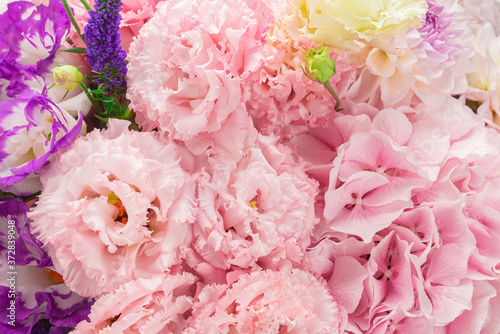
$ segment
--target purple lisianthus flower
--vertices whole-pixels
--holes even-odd
[[[0,64],[0,101],[17,98],[23,91],[32,87],[42,87],[46,86],[45,81],[43,77],[33,72],[17,68],[13,63],[4,62]]]
[[[0,102],[0,190],[13,193],[20,196],[33,194],[40,190],[41,185],[37,174],[57,150],[68,147],[79,134],[85,131],[85,127],[82,116],[77,120],[60,108],[51,100],[44,95],[30,90],[25,90],[17,99]]]
[[[60,0],[50,0],[48,6],[42,5],[37,6],[31,2],[25,1],[19,1],[10,3],[6,12],[0,15],[0,30],[2,33],[0,36],[0,66],[6,63],[14,66],[22,70],[33,71],[39,74],[47,72],[57,50],[65,39],[70,29],[70,21]]]
[[[5,101],[11,99],[17,99],[24,90],[29,89],[45,94],[54,101],[58,101],[60,107],[64,109],[76,117],[80,111],[85,115],[90,109],[90,103],[82,89],[78,88],[68,93],[65,88],[51,87],[54,82],[54,75],[51,70],[60,65],[72,65],[79,68],[84,76],[90,74],[90,70],[80,55],[61,51],[72,46],[65,40],[71,24],[60,0],[51,0],[47,5],[36,5],[27,1],[21,1],[13,2],[5,6],[7,10],[0,15],[0,66],[0,101]]]
[[[0,198],[0,308],[7,311],[7,317],[0,318],[0,333],[30,333],[34,325],[41,319],[47,319],[51,325],[50,333],[57,333],[66,332],[88,317],[93,299],[85,298],[71,292],[58,274],[53,271],[51,260],[41,247],[41,243],[35,239],[29,230],[29,226],[27,222],[27,205],[18,198]]]

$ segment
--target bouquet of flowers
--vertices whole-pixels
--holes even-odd
[[[500,0],[103,0],[67,0],[1,1],[0,18],[0,333],[183,333],[301,333],[500,334],[500,47]]]

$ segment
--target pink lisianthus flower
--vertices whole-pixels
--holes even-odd
[[[239,150],[251,121],[246,112],[242,97],[242,85],[248,74],[259,68],[264,60],[264,45],[263,36],[271,20],[267,7],[261,1],[250,1],[238,2],[219,0],[215,3],[191,0],[169,1],[160,3],[154,16],[142,29],[137,39],[132,43],[128,57],[128,96],[137,115],[137,122],[147,130],[157,128],[162,131],[166,131],[175,139],[186,141],[187,148],[204,146],[200,149],[192,149],[199,154],[210,147],[229,145],[233,151]],[[218,136],[219,133],[236,133],[230,145],[227,141],[227,135]]]
[[[194,239],[193,247],[207,262],[217,268],[228,269],[232,266],[243,268],[258,266],[264,268],[292,267],[301,261],[305,248],[309,245],[311,232],[319,220],[315,217],[314,202],[318,184],[305,174],[303,167],[294,162],[290,153],[281,146],[275,146],[273,142],[262,142],[260,147],[247,149],[239,161],[223,160],[212,160],[213,175],[206,173],[200,176],[198,187],[200,212],[193,227]]]
[[[309,126],[314,128],[327,124],[329,119],[335,112],[335,100],[323,84],[314,81],[305,75],[303,69],[305,65],[304,48],[308,49],[314,46],[310,41],[293,39],[283,27],[284,23],[278,17],[277,21],[267,34],[266,55],[266,60],[262,68],[253,74],[247,88],[246,105],[249,113],[252,117],[255,127],[262,133],[268,135],[272,134],[286,137],[297,133],[306,132]],[[331,54],[331,56],[335,61],[336,74],[328,80],[341,99],[344,95],[347,89],[355,80],[355,66],[343,63],[339,56]]]
[[[32,229],[51,257],[58,272],[62,274],[67,285],[74,291],[84,296],[97,296],[116,289],[119,285],[134,279],[173,270],[172,267],[181,263],[185,249],[191,242],[191,224],[196,214],[194,199],[195,184],[191,177],[193,162],[191,156],[171,141],[161,139],[158,133],[127,131],[128,121],[110,120],[106,131],[95,131],[78,141],[68,150],[59,156],[52,167],[44,171],[42,178],[43,190],[36,207],[30,213]]]
[[[111,293],[101,296],[91,308],[90,321],[83,321],[70,333],[75,334],[111,333],[116,334],[149,333],[180,333],[185,326],[193,304],[193,299],[196,288],[194,284],[196,280],[195,276],[187,273],[177,275],[157,274],[147,278],[142,278],[126,283]]]
[[[335,334],[340,332],[339,327],[341,320],[337,304],[328,291],[323,280],[319,280],[305,271],[296,269],[289,271],[260,271],[240,276],[238,281],[230,285],[210,285],[204,288],[197,297],[193,309],[193,325],[182,333],[184,334],[205,333],[254,333],[259,334],[285,332],[316,333]]]
[[[121,38],[122,47],[127,53],[132,42],[139,34],[139,31],[142,27],[153,15],[156,10],[156,6],[161,0],[124,0],[121,12],[120,13],[122,18],[119,31]],[[68,0],[69,3],[74,12],[75,20],[82,31],[86,24],[89,17],[88,11],[79,0]],[[85,43],[80,38],[72,26],[69,36],[76,46],[85,47]],[[95,4],[95,0],[89,0],[88,3],[93,8]]]

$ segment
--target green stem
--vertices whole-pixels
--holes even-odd
[[[328,80],[324,82],[324,84],[327,89],[334,98],[336,103],[335,108],[335,109],[337,112],[340,108],[340,100],[337,94],[331,85]]]
[[[88,11],[92,9],[88,2],[85,0],[80,0],[80,1]]]
[[[67,0],[61,0],[68,16],[70,20],[76,31],[82,40],[84,43],[85,41],[84,36],[82,35],[79,27],[74,17],[68,4]]]
[[[102,115],[103,114],[102,110],[90,93],[86,86],[82,83],[80,83],[80,86],[84,92],[94,108],[98,114]]]

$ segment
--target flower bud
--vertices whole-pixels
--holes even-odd
[[[335,74],[335,61],[330,58],[330,52],[327,47],[323,47],[318,49],[311,48],[305,52],[305,72],[308,77],[313,80],[321,83],[325,83],[331,77]]]
[[[78,87],[83,80],[83,77],[78,68],[74,66],[70,65],[62,65],[52,69],[52,70],[56,87],[67,90],[67,91],[71,91]]]

